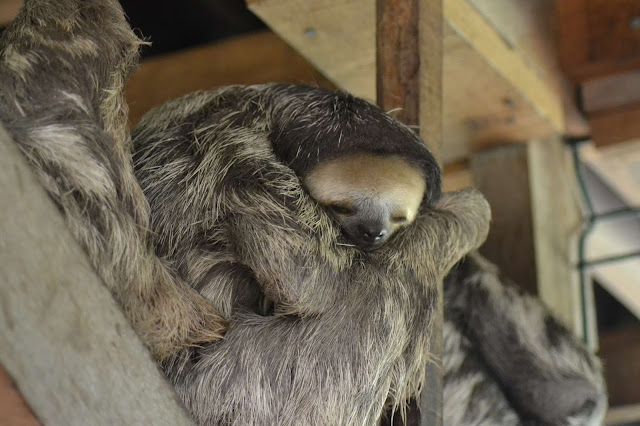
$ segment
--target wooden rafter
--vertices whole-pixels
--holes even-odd
[[[519,51],[506,41],[468,0],[443,0],[444,36],[443,88],[444,92],[443,115],[443,141],[442,160],[445,164],[468,157],[470,152],[489,145],[515,141],[524,141],[551,135],[564,130],[564,114],[560,97],[548,82]],[[374,2],[363,0],[322,0],[311,2],[303,0],[253,0],[248,2],[250,9],[263,19],[273,30],[289,43],[338,86],[371,100],[375,99],[375,17]]]

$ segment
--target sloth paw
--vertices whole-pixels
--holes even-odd
[[[150,299],[144,302],[146,314],[138,316],[138,321],[134,321],[137,330],[142,339],[148,346],[156,359],[162,360],[186,348],[215,342],[221,339],[227,327],[227,320],[220,315],[213,305],[197,292],[182,282],[171,282],[159,286]],[[142,312],[138,307],[138,313]]]

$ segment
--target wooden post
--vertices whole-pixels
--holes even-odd
[[[527,144],[516,144],[491,149],[473,155],[471,164],[475,185],[480,189],[492,206],[492,221],[490,233],[480,250],[483,255],[500,266],[501,272],[529,294],[538,294],[537,277],[534,240],[533,217],[529,170],[530,163]]]
[[[47,425],[193,425],[192,421],[146,349],[133,330],[110,294],[92,269],[85,254],[71,235],[61,214],[51,201],[11,139],[0,125],[0,362],[12,377],[40,421]]]
[[[393,116],[409,126],[419,126],[421,136],[435,155],[439,153],[442,136],[442,0],[377,0],[376,21],[376,33],[377,101],[380,107],[387,111],[391,111]],[[416,425],[442,425],[443,390],[442,385],[442,288],[438,288],[437,317],[433,323],[431,346],[431,355],[421,399],[417,405],[413,402],[407,414],[407,424]],[[396,425],[399,420],[397,415],[394,419]]]
[[[377,101],[380,107],[388,111],[392,110],[395,118],[410,126],[419,126],[420,96],[420,83],[419,74],[420,68],[418,15],[419,7],[419,0],[377,0],[376,14],[377,18],[376,44],[377,48],[376,55],[377,79],[376,89],[377,95]]]
[[[580,292],[577,278],[576,259],[577,236],[580,229],[581,217],[570,153],[559,136],[524,144],[505,146],[474,154],[471,161],[471,167],[476,185],[483,193],[492,206],[492,224],[488,239],[480,249],[481,253],[499,266],[503,274],[514,281],[528,293],[537,294],[566,325],[579,336],[583,334]]]

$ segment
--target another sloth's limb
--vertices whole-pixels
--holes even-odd
[[[130,140],[122,88],[125,78],[137,61],[140,42],[128,26],[118,2],[114,0],[27,0],[19,15],[5,30],[0,41],[0,118],[36,171],[42,183],[64,214],[74,235],[86,250],[96,270],[121,304],[132,324],[157,357],[163,358],[186,346],[218,340],[225,324],[206,300],[182,282],[155,256],[148,221],[148,205],[133,174],[130,155]]]
[[[448,321],[459,329],[465,337],[471,341],[474,353],[481,358],[488,375],[499,385],[508,400],[524,420],[530,420],[538,424],[568,425],[573,424],[599,424],[606,409],[606,394],[601,367],[596,357],[589,353],[549,312],[536,298],[518,293],[514,286],[499,275],[496,267],[477,254],[471,254],[457,266],[445,282],[445,310]]]
[[[448,320],[445,301],[445,321],[443,325],[443,378],[444,386],[443,403],[443,426],[484,425],[518,426],[522,424],[517,413],[510,404],[500,386],[492,377],[490,372],[475,349],[475,345],[467,338],[457,326]]]

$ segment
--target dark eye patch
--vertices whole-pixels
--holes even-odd
[[[397,223],[403,223],[407,221],[407,217],[406,216],[398,215],[400,216],[396,216],[392,217],[392,222]]]
[[[342,215],[351,215],[355,213],[355,211],[353,207],[347,205],[335,203],[328,205],[328,209],[334,213]]]

